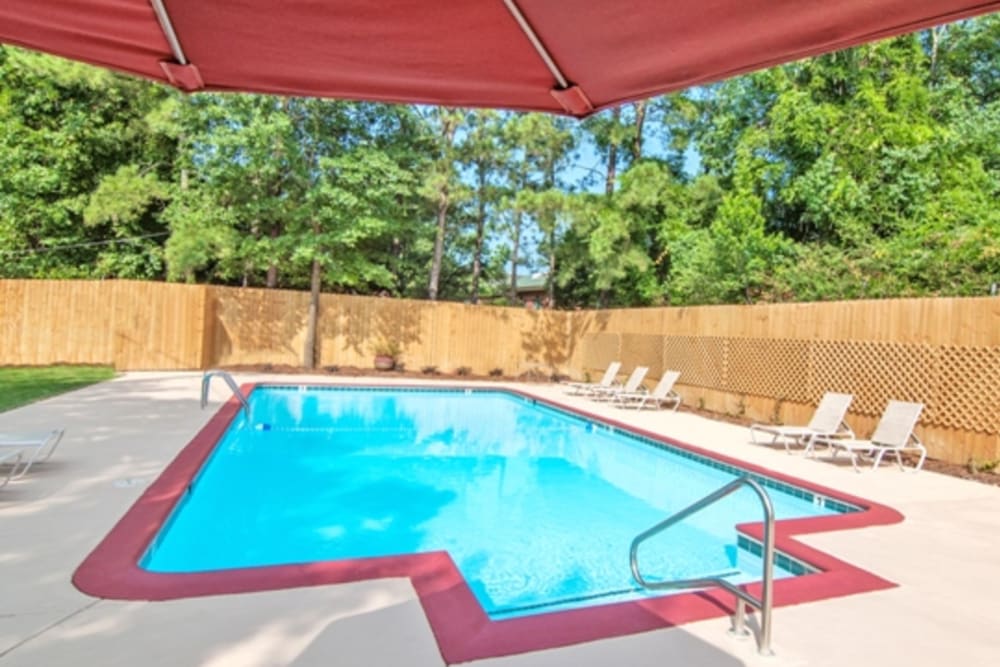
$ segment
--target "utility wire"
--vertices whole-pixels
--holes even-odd
[[[109,239],[105,240],[53,246],[38,248],[31,248],[25,249],[0,251],[0,254],[8,256],[30,255],[69,249],[73,249],[98,246],[119,243],[129,243],[144,239],[160,237],[169,235],[170,232],[159,232],[143,235],[117,239]]]

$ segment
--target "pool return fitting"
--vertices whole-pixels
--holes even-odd
[[[746,636],[750,633],[746,628],[745,616],[747,604],[761,611],[761,616],[758,652],[764,656],[774,656],[771,646],[771,624],[774,548],[774,509],[769,496],[760,484],[746,475],[731,482],[643,532],[633,540],[630,550],[630,565],[633,579],[644,588],[652,590],[699,588],[718,586],[732,593],[736,598],[736,606],[732,621],[731,633],[740,636]],[[764,511],[763,582],[761,597],[756,599],[744,590],[720,577],[694,578],[670,581],[648,581],[640,574],[638,560],[638,549],[643,542],[741,488],[748,485],[760,499]]]
[[[208,402],[208,395],[211,381],[213,377],[219,377],[223,379],[240,402],[248,420],[250,419],[250,406],[247,397],[244,395],[239,386],[230,374],[221,370],[209,370],[203,375],[201,387],[201,396],[200,405],[203,410]]]

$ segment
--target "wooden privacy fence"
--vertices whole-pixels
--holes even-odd
[[[959,463],[1000,459],[1000,298],[917,299],[752,306],[729,306],[609,311],[581,333],[580,366],[595,372],[617,358],[626,368],[645,364],[654,378],[667,369],[680,371],[681,392],[687,404],[757,420],[805,424],[824,391],[839,391],[855,395],[848,419],[859,435],[869,435],[890,398],[925,403],[918,431],[934,456]]]
[[[322,294],[318,333],[320,366],[370,366],[379,341],[395,342],[409,370],[432,366],[450,373],[463,366],[482,376],[495,368],[510,376],[533,370],[595,376],[614,358],[623,361],[626,372],[636,365],[649,365],[651,382],[669,368],[681,371],[679,389],[687,404],[758,420],[804,423],[824,390],[855,394],[849,420],[860,434],[868,435],[889,398],[926,403],[919,431],[934,457],[959,462],[1000,458],[1000,298],[917,299],[753,306],[722,306],[562,312]],[[121,369],[194,369],[243,364],[301,365],[306,335],[308,294],[302,292],[123,281],[42,281],[0,280],[0,364],[107,363]]]
[[[0,364],[33,365],[61,363],[111,364],[120,369],[137,370],[202,368],[205,362],[206,290],[200,286],[124,281],[52,281],[0,280]]]
[[[0,364],[27,365],[58,363],[110,364],[121,370],[203,369],[217,365],[266,364],[300,366],[304,354],[309,294],[297,291],[184,285],[130,281],[56,281],[0,280]],[[531,369],[563,368],[573,351],[566,313],[382,298],[322,295],[318,328],[320,365],[370,367],[378,342],[393,341],[401,348],[401,359],[411,371],[432,365],[450,373],[463,366],[481,375],[498,368],[504,375],[516,375]]]
[[[554,369],[563,367],[573,351],[566,313],[387,298],[321,295],[318,330],[320,366],[354,366],[371,369],[375,350],[380,342],[393,342],[401,349],[400,359],[410,371],[432,366],[445,373],[464,367],[483,375],[496,368],[506,375],[516,375],[532,369]],[[300,292],[261,289],[209,288],[209,305],[212,334],[209,365],[260,363],[301,365],[305,343],[309,294]]]

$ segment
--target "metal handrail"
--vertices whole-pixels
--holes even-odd
[[[201,399],[200,403],[202,410],[206,407],[208,400],[208,393],[212,377],[219,377],[223,379],[240,402],[246,413],[248,420],[250,416],[250,405],[248,399],[243,393],[234,379],[229,373],[219,370],[209,370],[203,375],[201,389]]]
[[[732,630],[735,634],[746,635],[745,620],[745,603],[760,610],[761,618],[758,650],[761,655],[773,655],[771,648],[771,622],[773,579],[774,541],[774,509],[769,496],[760,484],[746,475],[731,482],[643,532],[632,541],[630,551],[630,563],[632,575],[636,582],[645,588],[653,590],[664,589],[702,588],[712,586],[718,586],[730,592],[737,598]],[[710,577],[658,582],[650,582],[643,578],[639,570],[638,559],[638,549],[641,543],[741,488],[749,485],[761,501],[764,511],[763,588],[761,598],[755,598],[744,590],[720,577]]]

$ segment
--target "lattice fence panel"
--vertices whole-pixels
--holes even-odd
[[[879,417],[890,399],[919,402],[927,406],[922,416],[922,422],[932,422],[937,416],[932,398],[939,365],[939,348],[923,345],[907,345],[895,343],[851,341],[815,341],[812,346],[813,356],[812,392],[818,395],[826,391],[839,391],[855,395],[849,411]]]
[[[716,389],[723,389],[726,375],[726,361],[727,339],[718,337],[677,336],[665,336],[663,344],[663,368],[681,372],[679,383]]]
[[[663,372],[663,336],[659,335],[637,334],[621,334],[621,359],[624,371],[629,372],[637,366],[647,366],[649,370],[647,379],[659,379]]]
[[[1000,348],[956,346],[940,347],[940,363],[932,415],[927,419],[940,426],[990,433],[1000,432]]]
[[[584,369],[605,369],[613,361],[620,361],[620,335],[613,333],[594,333],[585,335],[582,342],[582,358]]]
[[[810,342],[805,340],[789,339],[734,338],[729,340],[726,373],[727,390],[737,392],[801,402],[811,402],[815,397],[808,385],[810,358]]]

